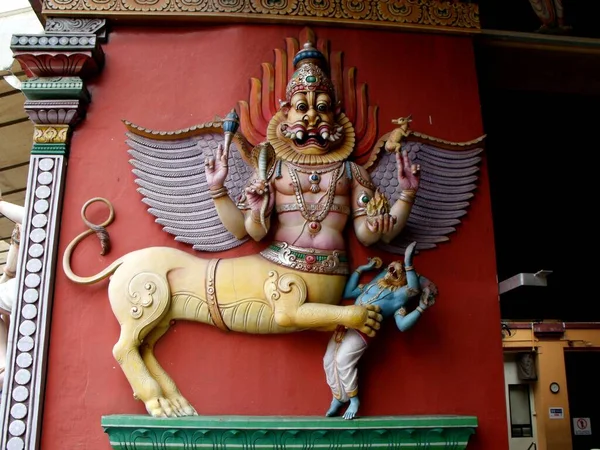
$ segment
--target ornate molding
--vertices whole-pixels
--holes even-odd
[[[175,450],[210,449],[253,450],[257,448],[291,449],[300,448],[306,449],[321,448],[328,450],[395,448],[414,447],[435,450],[449,449],[456,450],[465,449],[478,424],[477,418],[470,416],[434,416],[364,417],[351,421],[340,418],[300,417],[273,417],[227,416],[207,417],[197,416],[182,418],[155,418],[147,416],[125,415],[115,415],[102,417],[102,425],[109,438],[112,448],[116,450],[140,450],[152,448],[167,448]]]
[[[82,79],[65,75],[90,76],[102,69],[104,55],[94,34],[77,33],[73,34],[17,35],[12,38],[12,50],[29,77],[45,74],[46,78],[34,78],[24,81],[21,89],[27,99],[26,109],[35,126],[30,160],[25,207],[26,212],[16,277],[18,288],[17,300],[11,313],[11,325],[6,358],[7,368],[0,406],[0,448],[10,450],[39,449],[40,445],[46,371],[46,358],[55,273],[55,265],[61,204],[64,191],[64,176],[70,131],[82,115],[90,99]]]
[[[60,77],[40,78],[34,78],[27,80],[22,83],[21,90],[28,100],[48,100],[52,99],[56,100],[69,99],[73,100],[78,99],[87,103],[90,99],[89,93],[86,88],[82,79],[78,77]]]
[[[28,192],[23,236],[29,236],[21,241],[21,251],[17,273],[20,281],[18,291],[17,303],[12,314],[9,341],[7,360],[10,364],[2,395],[0,449],[38,449],[40,429],[40,419],[43,408],[43,388],[46,352],[52,302],[52,288],[55,272],[55,254],[58,238],[59,213],[65,163],[64,156],[31,156],[28,184]]]
[[[67,143],[70,127],[67,125],[60,125],[44,126],[36,125],[34,131],[34,142],[39,143],[50,144]]]
[[[46,19],[45,30],[48,33],[55,33],[62,34],[73,33],[77,34],[84,33],[94,33],[102,43],[107,41],[107,28],[106,19],[99,19],[93,18],[89,19],[81,18],[71,18],[49,17]]]
[[[11,41],[11,49],[15,58],[19,61],[29,77],[70,76],[78,76],[85,77],[94,75],[100,71],[104,63],[104,54],[95,33],[73,35],[13,35]]]
[[[133,18],[145,20],[176,18],[184,18],[194,20],[213,20],[221,18],[229,21],[284,22],[308,23],[312,22],[350,24],[362,26],[391,27],[406,27],[416,29],[431,29],[462,33],[474,33],[480,30],[478,4],[471,2],[440,0],[367,0],[363,1],[341,0],[158,0],[45,0],[43,14],[51,16],[89,14],[103,18]]]
[[[25,103],[25,110],[31,121],[38,125],[43,124],[57,124],[76,125],[82,118],[85,112],[85,105],[83,101],[79,100],[27,100]]]

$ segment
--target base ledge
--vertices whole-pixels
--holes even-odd
[[[101,423],[104,430],[108,435],[112,448],[116,450],[145,450],[161,448],[179,450],[205,449],[236,450],[273,449],[322,449],[327,450],[350,449],[388,449],[417,447],[421,449],[436,450],[446,449],[459,450],[466,449],[470,437],[478,426],[477,416],[392,416],[361,417],[353,420],[312,416],[198,416],[178,418],[157,418],[141,415],[109,415],[102,417]]]

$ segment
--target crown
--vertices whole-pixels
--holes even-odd
[[[335,91],[332,83],[324,69],[327,67],[327,61],[324,55],[320,51],[313,47],[312,43],[306,42],[303,47],[296,55],[293,60],[294,67],[296,70],[289,81],[286,90],[286,99],[289,102],[294,94],[299,91],[319,91],[326,92],[334,101]]]

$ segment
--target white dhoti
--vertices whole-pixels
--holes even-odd
[[[364,353],[368,345],[364,336],[353,329],[342,329],[338,328],[334,333],[328,345],[323,361],[327,382],[331,390],[334,397],[340,401],[345,402],[350,398],[356,396],[358,392],[358,374],[357,367],[359,360]]]

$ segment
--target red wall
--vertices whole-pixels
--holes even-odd
[[[260,62],[273,62],[273,48],[283,46],[285,37],[299,35],[299,27],[269,26],[203,26],[175,29],[115,28],[104,46],[106,65],[100,76],[88,84],[93,99],[85,120],[74,133],[68,167],[59,254],[61,259],[67,243],[85,228],[79,217],[81,205],[92,196],[105,196],[114,203],[118,217],[110,229],[114,250],[105,257],[99,256],[99,244],[91,237],[75,253],[73,267],[78,274],[91,275],[127,252],[149,246],[164,245],[192,251],[161,230],[136,193],[121,118],[152,129],[172,130],[207,121],[230,110],[239,100],[248,98],[250,76],[260,77]],[[468,448],[490,450],[507,448],[499,313],[489,188],[484,160],[480,186],[467,217],[449,243],[416,256],[417,269],[439,284],[440,294],[438,302],[411,331],[402,334],[389,321],[361,363],[361,415],[461,414],[478,416],[480,425]],[[329,333],[308,332],[283,336],[225,335],[214,327],[178,322],[156,347],[157,357],[201,415],[323,415],[331,399],[321,364]],[[414,130],[451,140],[468,140],[483,134],[472,46],[469,38],[346,29],[314,29],[318,37],[330,39],[331,50],[344,50],[345,67],[357,66],[357,79],[368,84],[370,103],[380,105],[380,134],[391,130],[391,118],[412,113]],[[111,353],[120,331],[107,300],[107,281],[91,286],[77,286],[68,281],[59,267],[53,311],[42,446],[45,450],[70,448],[109,449],[108,439],[99,425],[102,414],[146,414],[144,404],[133,399],[130,387]],[[362,261],[371,253],[354,245],[354,261]],[[97,223],[104,219],[100,206],[90,214]],[[241,250],[251,254],[257,247],[250,244]]]

